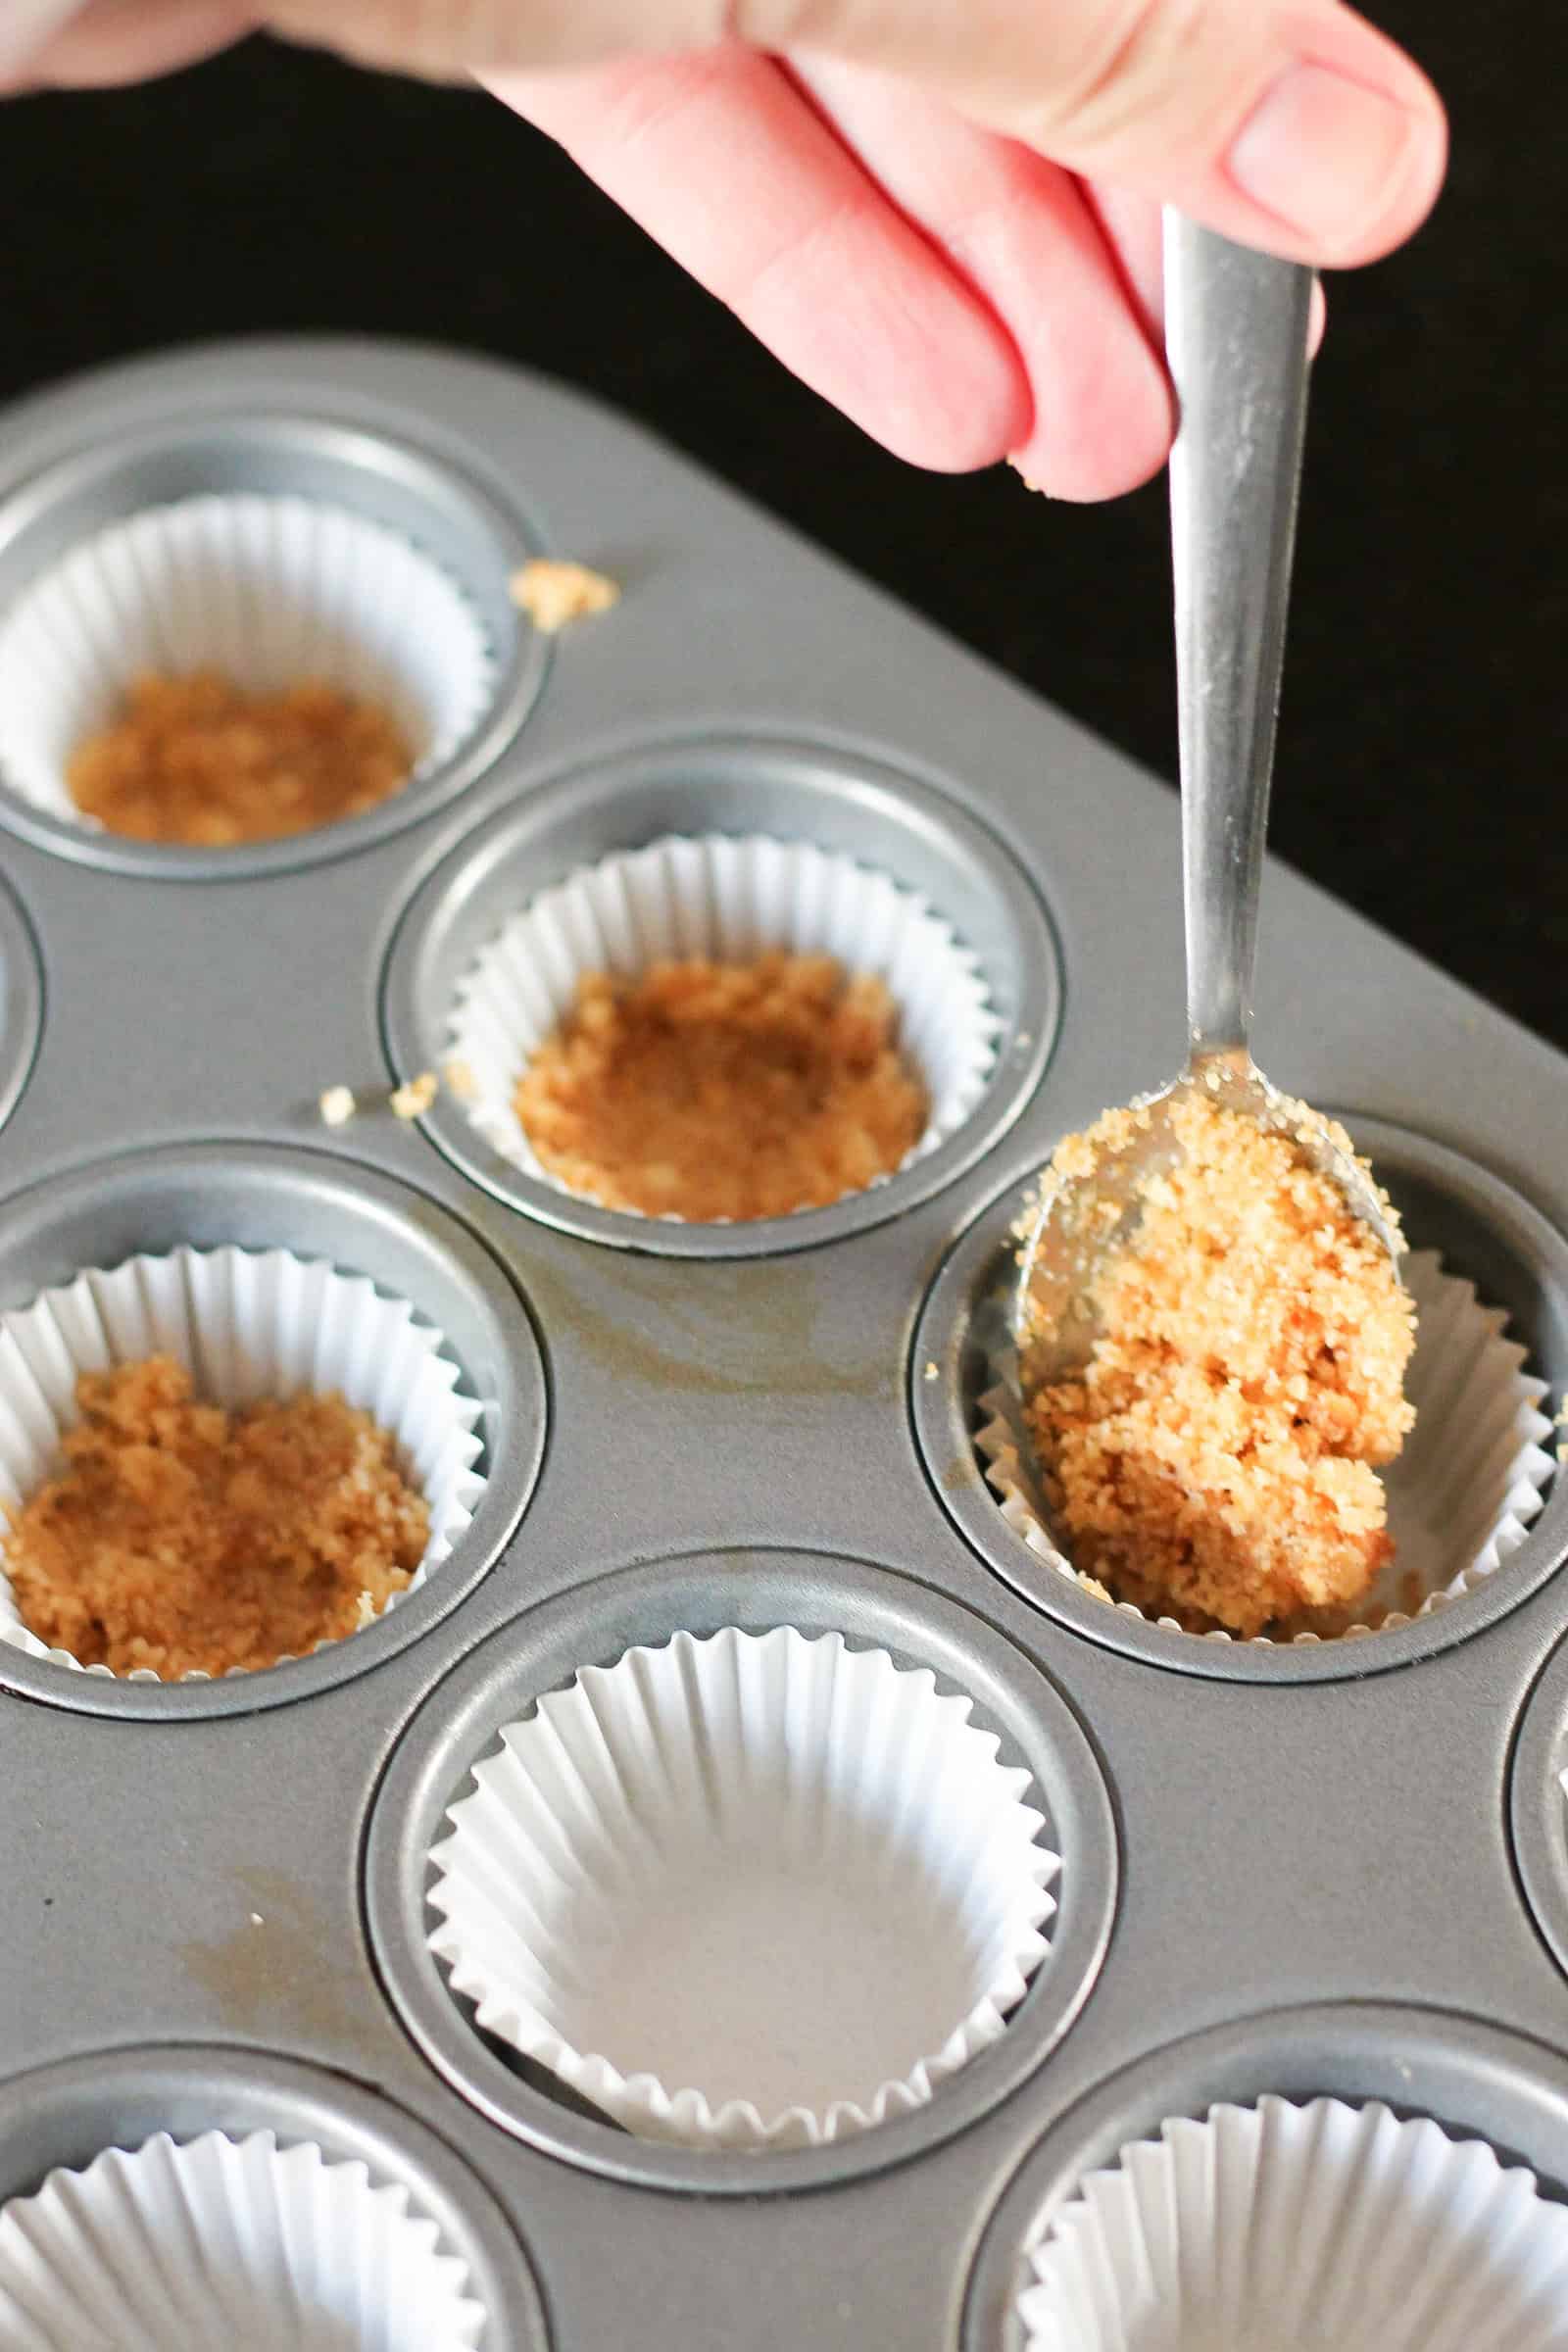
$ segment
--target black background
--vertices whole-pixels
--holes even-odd
[[[254,41],[196,71],[135,92],[25,99],[0,112],[0,395],[159,344],[263,330],[370,331],[446,340],[539,366],[619,404],[1004,666],[1163,772],[1175,766],[1163,483],[1108,508],[1078,510],[1029,497],[1008,471],[950,480],[903,468],[792,380],[540,138],[480,94],[402,84]],[[1455,133],[1450,187],[1427,231],[1394,261],[1331,286],[1331,331],[1316,378],[1272,840],[1284,857],[1568,1049],[1568,39],[1553,9],[1508,0],[1401,0],[1379,17],[1413,47],[1446,91]]]

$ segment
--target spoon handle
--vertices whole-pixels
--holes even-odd
[[[1311,270],[1250,252],[1168,211],[1164,222],[1165,341],[1182,418],[1170,466],[1191,1063],[1246,1053],[1250,1028],[1257,916],[1305,418]]]

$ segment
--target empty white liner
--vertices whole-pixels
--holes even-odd
[[[308,1392],[335,1392],[373,1418],[395,1441],[400,1470],[429,1504],[430,1539],[410,1592],[446,1558],[470,1522],[485,1480],[480,1472],[482,1402],[459,1393],[459,1372],[438,1330],[417,1319],[410,1302],[380,1293],[370,1281],[281,1250],[252,1252],[228,1247],[132,1257],[112,1270],[90,1269],[20,1309],[0,1313],[0,1640],[67,1667],[79,1664],[64,1650],[49,1648],[23,1625],[4,1570],[5,1519],[57,1469],[63,1434],[79,1420],[74,1395],[78,1376],[164,1353],[189,1370],[199,1396],[228,1408]],[[124,1679],[158,1680],[147,1668]]]
[[[182,2145],[160,2133],[132,2153],[108,2149],[82,2171],[56,2170],[37,2192],[0,2208],[0,2338],[12,2352],[466,2352],[481,2343],[487,2314],[471,2292],[467,2263],[441,2248],[439,2225],[414,2208],[405,2185],[373,2184],[364,2162],[327,2160],[313,2142],[280,2147],[270,2131],[233,2139],[215,2132]]]
[[[978,959],[927,903],[884,874],[808,843],[717,835],[662,838],[632,853],[612,855],[543,892],[506,923],[459,983],[445,1051],[466,1072],[466,1116],[496,1152],[539,1180],[567,1191],[536,1158],[513,1106],[516,1086],[530,1058],[572,1009],[580,980],[597,971],[634,979],[660,961],[699,958],[742,962],[770,951],[832,956],[851,973],[881,977],[899,1008],[899,1047],[925,1083],[930,1101],[929,1123],[905,1164],[922,1157],[959,1128],[978,1103],[994,1065],[1000,1026]]]
[[[278,691],[313,678],[377,705],[397,722],[414,753],[413,780],[445,764],[476,729],[492,698],[495,661],[476,608],[447,571],[398,534],[353,514],[298,497],[203,496],[145,511],[85,540],[32,582],[0,618],[0,780],[57,819],[88,824],[66,786],[68,762],[84,739],[113,721],[130,681],[146,670],[178,676],[211,666],[249,692]]]
[[[1554,1465],[1545,1447],[1552,1426],[1540,1409],[1547,1385],[1525,1371],[1525,1350],[1506,1337],[1507,1315],[1481,1303],[1471,1282],[1446,1273],[1438,1252],[1413,1250],[1402,1261],[1402,1275],[1418,1309],[1417,1341],[1404,1383],[1417,1422],[1398,1458],[1382,1472],[1396,1553],[1343,1637],[1395,1628],[1448,1603],[1481,1584],[1520,1544],[1542,1506]],[[999,1380],[983,1395],[976,1444],[1007,1523],[1045,1562],[1070,1578],[1073,1574],[1043,1523],[1012,1392],[999,1361]],[[1117,1602],[1126,1614],[1145,1617],[1132,1603]],[[1325,1637],[1303,1632],[1294,1639],[1309,1643]],[[1229,1642],[1223,1630],[1200,1638]],[[1156,1621],[1174,1632],[1174,1619]]]
[[[1400,2121],[1384,2105],[1356,2107],[1324,2097],[1301,2106],[1270,2095],[1251,2107],[1217,2106],[1202,2120],[1167,2120],[1158,2137],[1123,2148],[1117,2166],[1089,2176],[1031,2255],[1035,2282],[1020,2295],[1017,2312],[1026,2352],[1559,2352],[1568,2338],[1568,2210],[1542,2197],[1529,2172],[1504,2168],[1485,2142],[1453,2140],[1431,2120]]]
[[[663,1648],[633,1648],[612,1668],[590,1668],[500,1735],[432,1852],[433,1948],[480,2023],[637,2135],[710,2150],[792,2148],[832,2140],[913,2109],[998,2034],[1045,1956],[1058,1859],[1040,1840],[1045,1818],[1025,1801],[1030,1775],[998,1762],[998,1740],[970,1724],[971,1700],[938,1693],[930,1671],[899,1669],[888,1654],[781,1627],[757,1637],[729,1628],[700,1640],[681,1632]]]

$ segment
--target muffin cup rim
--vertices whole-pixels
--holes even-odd
[[[1568,1478],[1554,1474],[1522,1544],[1468,1592],[1403,1624],[1365,1638],[1287,1643],[1194,1637],[1105,1604],[1043,1559],[1008,1523],[985,1476],[963,1400],[968,1393],[963,1358],[983,1279],[1007,1242],[1042,1161],[1031,1154],[977,1204],[937,1268],[916,1317],[906,1369],[906,1398],[916,1446],[940,1506],[987,1567],[1036,1610],[1101,1644],[1152,1666],[1217,1680],[1289,1684],[1356,1679],[1400,1668],[1453,1646],[1530,1600],[1568,1560]],[[1542,1264],[1568,1295],[1568,1240],[1499,1174],[1420,1131],[1377,1114],[1330,1104],[1328,1113],[1349,1127],[1359,1147],[1400,1161],[1477,1206],[1476,1213]],[[965,1465],[961,1482],[943,1478],[950,1463]]]
[[[1030,2076],[1073,2023],[1097,1978],[1109,1938],[1119,1881],[1119,1841],[1107,1785],[1091,1743],[1056,1688],[1033,1659],[963,1605],[888,1567],[843,1554],[743,1547],[675,1555],[648,1565],[613,1568],[511,1617],[454,1667],[408,1724],[382,1779],[364,1852],[366,1909],[377,1972],[401,2023],[447,2081],[486,2117],[519,2138],[603,2176],[689,2193],[753,2195],[817,2185],[880,2172],[954,2135]],[[547,1691],[565,1687],[576,1670],[682,1630],[693,1636],[738,1622],[753,1632],[787,1623],[803,1634],[839,1632],[851,1648],[886,1648],[896,1663],[933,1670],[939,1690],[969,1696],[978,1728],[1003,1734],[1003,1761],[1026,1764],[1062,1867],[1048,1957],[1010,2016],[1008,2028],[913,2113],[813,2148],[715,2154],[641,2140],[563,2103],[489,2049],[429,1948],[428,1849],[500,1727]],[[735,1610],[736,1575],[744,1574],[747,1607]]]
[[[514,1743],[512,1735],[534,1724],[546,1699],[582,1691],[590,1674],[602,1683],[632,1668],[632,1660],[674,1655],[681,1644],[715,1657],[717,1645],[781,1643],[842,1659],[882,1660],[898,1677],[930,1679],[921,1703],[947,1710],[946,1735],[991,1741],[994,1767],[1004,1773],[1020,1769],[1001,1764],[1002,1736],[974,1723],[974,1701],[968,1692],[941,1690],[932,1669],[899,1664],[881,1642],[850,1642],[833,1628],[807,1635],[790,1623],[775,1623],[760,1634],[732,1621],[697,1636],[676,1626],[662,1643],[635,1642],[608,1665],[580,1665],[564,1686],[538,1694],[525,1711],[501,1725],[486,1748],[474,1758],[439,1824],[440,1835],[426,1855],[426,1906],[440,1918],[428,1940],[455,1993],[473,2003],[478,2023],[566,2082],[571,2091],[599,2104],[581,2082],[592,2078],[626,2105],[632,2092],[658,2117],[694,2103],[698,2126],[684,2144],[725,2150],[727,2129],[744,2128],[750,2146],[791,2145],[791,2132],[804,2127],[808,2145],[827,2144],[851,2132],[882,2128],[888,2117],[925,2103],[1002,2029],[1049,1959],[1063,1865],[1034,1774],[1009,1797],[994,1795],[987,1823],[993,1827],[1004,1806],[1029,1824],[1034,1918],[1016,1920],[1007,1961],[1020,1984],[987,1982],[933,2048],[924,2050],[901,2075],[882,2077],[871,2093],[766,2107],[737,2091],[717,2099],[695,2084],[612,2059],[595,2041],[574,2039],[530,2003],[522,2003],[479,1962],[465,1956],[463,1931],[434,1895],[469,1832],[463,1816],[495,1781],[495,1768]],[[526,2013],[534,2022],[530,2045],[516,2036]],[[952,2060],[947,2054],[960,2038],[973,2045]],[[1023,1877],[1014,1872],[1013,1902],[1022,1894]]]
[[[422,1283],[439,1284],[499,1374],[499,1393],[480,1401],[485,1485],[469,1528],[434,1575],[356,1637],[271,1668],[201,1682],[146,1682],[71,1670],[0,1642],[0,1689],[71,1710],[115,1718],[167,1722],[241,1715],[331,1690],[391,1659],[445,1621],[487,1574],[513,1536],[537,1488],[549,1433],[551,1393],[530,1303],[505,1266],[437,1196],[370,1164],[322,1148],[237,1135],[230,1143],[205,1136],[83,1158],[6,1197],[10,1267],[36,1257],[60,1267],[60,1244],[108,1205],[138,1228],[169,1229],[171,1194],[186,1186],[202,1203],[199,1221],[208,1247],[240,1246],[233,1223],[266,1227],[259,1245],[325,1258],[340,1272],[377,1279],[350,1249],[302,1250],[284,1234],[302,1217],[347,1233],[367,1223],[372,1257],[386,1242],[416,1259]],[[472,1397],[480,1385],[451,1314],[438,1321]],[[0,1286],[0,1310],[24,1304],[51,1282],[26,1279]],[[153,1250],[140,1243],[106,1254],[111,1265]],[[436,1322],[417,1295],[409,1300],[423,1321]],[[181,1213],[173,1245],[192,1238]],[[381,1284],[406,1299],[409,1290]]]
[[[419,416],[346,398],[339,405],[318,384],[296,402],[281,383],[218,388],[205,398],[175,387],[141,397],[131,428],[108,440],[90,406],[63,431],[40,420],[22,433],[0,469],[0,617],[68,553],[96,535],[93,524],[72,529],[64,546],[10,580],[9,551],[55,512],[189,450],[259,448],[274,460],[326,461],[353,475],[393,486],[428,513],[455,508],[465,529],[493,542],[501,579],[524,560],[553,552],[549,533],[529,501],[499,473],[483,448],[460,432],[433,432]],[[476,723],[440,767],[368,810],[304,834],[216,850],[136,841],[52,815],[0,779],[0,829],[78,865],[166,882],[237,881],[293,873],[360,854],[419,823],[487,778],[515,744],[548,684],[555,649],[548,634],[518,624],[509,644],[493,643],[489,693]],[[346,500],[320,499],[394,530],[453,576],[466,598],[472,592],[456,562],[446,561],[416,533]],[[121,522],[171,500],[153,497],[119,503],[109,518]]]
[[[981,1419],[973,1440],[990,1487],[1008,1525],[1039,1560],[1068,1580],[1081,1581],[1064,1552],[1053,1543],[1049,1525],[1026,1490],[1031,1468],[1023,1459],[1027,1443],[1017,1427],[1021,1401],[1004,1364],[992,1357],[993,1380],[975,1401]],[[1129,1602],[1111,1599],[1110,1606],[1133,1620],[1166,1634],[1217,1643],[1247,1642],[1267,1646],[1298,1646],[1378,1637],[1461,1601],[1497,1570],[1518,1544],[1499,1554],[1495,1568],[1479,1570],[1474,1562],[1458,1571],[1448,1585],[1427,1593],[1416,1610],[1391,1609],[1375,1624],[1358,1619],[1340,1635],[1242,1636],[1216,1628],[1195,1636],[1167,1614],[1152,1616]],[[1468,1289],[1478,1317],[1500,1319],[1492,1339],[1520,1352],[1512,1377],[1521,1389],[1520,1409],[1541,1425],[1518,1444],[1514,1461],[1528,1476],[1535,1507],[1502,1514],[1526,1534],[1540,1517],[1555,1468],[1544,1449],[1551,1425],[1541,1408],[1549,1396],[1548,1384],[1525,1370],[1526,1354],[1518,1342],[1507,1339],[1507,1318],[1485,1302],[1470,1278],[1449,1273],[1440,1250],[1426,1250],[1406,1253],[1432,1259],[1439,1280]],[[1484,1549],[1494,1548],[1503,1529],[1494,1526]]]
[[[1568,1977],[1568,1636],[1563,1634],[1549,1653],[1529,1692],[1509,1766],[1507,1824],[1524,1895],[1533,1921],[1559,1969]]]
[[[251,2152],[262,2142],[264,2158],[273,2176],[301,2152],[315,2159],[317,2176],[339,2176],[332,2187],[343,2186],[342,2175],[359,2175],[352,2194],[361,2211],[373,2205],[389,2216],[393,2229],[407,2225],[435,2237],[421,2249],[423,2262],[456,2262],[462,2276],[449,2286],[454,2303],[478,2317],[478,2333],[474,2336],[472,2316],[465,2321],[464,2335],[477,2341],[486,2328],[490,2313],[477,2294],[468,2255],[454,2249],[437,2217],[425,2209],[405,2181],[377,2178],[362,2156],[332,2157],[317,2140],[297,2135],[282,2139],[270,2125],[237,2133],[211,2126],[187,2134],[157,2130],[131,2146],[106,2144],[83,2165],[54,2165],[31,2191],[0,2203],[0,2223],[25,2205],[36,2208],[45,2200],[74,2202],[77,2218],[109,2198],[122,2206],[114,2221],[123,2230],[126,2217],[116,2187],[135,2193],[142,2169],[154,2161],[152,2150],[168,2151],[162,2159],[185,2176],[185,2197],[190,2200],[190,2166],[222,2161],[214,2153],[219,2147]],[[143,2205],[140,2227],[146,2243],[147,2216]],[[246,2208],[229,2208],[237,2219]]]
[[[464,1370],[443,1329],[402,1294],[368,1276],[342,1269],[323,1256],[297,1252],[280,1246],[247,1249],[235,1244],[218,1244],[206,1249],[178,1243],[165,1251],[132,1251],[110,1266],[83,1266],[64,1282],[47,1284],[21,1306],[0,1306],[0,1325],[67,1298],[95,1277],[110,1280],[131,1265],[166,1266],[184,1256],[208,1260],[229,1253],[255,1261],[274,1256],[301,1268],[322,1268],[336,1283],[367,1285],[377,1308],[407,1309],[410,1325],[432,1336],[422,1360],[448,1364],[453,1376],[448,1384],[459,1443],[471,1442],[475,1450],[462,1474],[478,1482],[460,1522],[431,1523],[424,1553],[411,1585],[392,1594],[376,1615],[376,1621],[391,1614],[408,1594],[422,1588],[467,1535],[486,1483],[486,1428],[493,1416],[493,1401],[463,1389]],[[15,1629],[0,1633],[0,1643],[45,1664],[116,1682],[170,1688],[270,1672],[358,1637],[357,1633],[323,1639],[307,1651],[285,1653],[262,1668],[230,1668],[220,1678],[196,1669],[172,1679],[141,1668],[125,1674],[101,1666],[87,1666],[58,1645],[45,1644],[17,1609]],[[16,1608],[5,1564],[4,1527],[0,1524],[0,1580]],[[375,1424],[397,1446],[397,1433]],[[445,1546],[435,1558],[430,1555],[438,1543]]]
[[[381,1031],[391,1075],[402,1081],[449,1055],[446,1020],[457,980],[499,925],[481,915],[472,938],[452,944],[492,876],[582,821],[597,826],[596,848],[587,857],[552,846],[528,887],[511,894],[514,907],[604,857],[637,850],[667,834],[770,835],[842,853],[920,898],[977,962],[997,1027],[992,1064],[979,1098],[956,1131],[890,1177],[827,1206],[733,1224],[687,1224],[606,1208],[525,1174],[475,1133],[465,1107],[442,1095],[420,1123],[449,1163],[508,1208],[560,1231],[619,1250],[698,1259],[778,1256],[858,1235],[919,1205],[982,1160],[1011,1127],[1045,1075],[1059,1039],[1064,1000],[1062,950],[1049,901],[1004,842],[948,778],[908,756],[833,729],[716,721],[693,727],[626,728],[586,743],[530,779],[526,796],[496,792],[475,824],[447,830],[416,870],[392,924],[380,981]],[[992,956],[936,891],[901,872],[896,855],[857,849],[775,813],[778,800],[852,812],[867,846],[890,821],[949,869],[976,875],[1006,920],[1006,948]],[[669,802],[702,801],[700,817],[670,817]],[[997,978],[1014,979],[1020,1004],[1010,1010]],[[712,813],[712,804],[745,803],[733,815]],[[452,972],[435,975],[452,950]]]
[[[1118,2148],[1158,2136],[1161,2123],[1225,2105],[1254,2106],[1269,2093],[1301,2105],[1323,2095],[1352,2106],[1386,2105],[1398,2120],[1426,2117],[1450,2138],[1484,2140],[1499,2158],[1531,2172],[1549,2200],[1568,2200],[1568,2057],[1548,2045],[1466,2012],[1410,2003],[1345,2000],[1268,2007],[1175,2038],[1125,2063],[1081,2095],[1037,2137],[1001,2185],[981,2223],[977,2252],[964,2287],[959,2352],[1025,2352],[1026,2338],[1016,2312],[1017,2295],[1033,2282],[1032,2251],[1089,2175],[1115,2166]],[[1414,2082],[1411,2054],[1418,2058],[1423,2080]]]
[[[139,2146],[164,2130],[180,2145],[218,2128],[233,2138],[271,2129],[281,2146],[310,2141],[328,2161],[365,2163],[373,2186],[404,2186],[413,2205],[438,2225],[442,2244],[466,2260],[474,2295],[487,2311],[483,2344],[497,2352],[551,2352],[544,2304],[525,2243],[493,2190],[459,2150],[408,2107],[400,2091],[363,2086],[340,2072],[261,2046],[151,2040],[76,2053],[39,2064],[0,2084],[0,2150],[10,2151],[15,2178],[0,2177],[0,2204],[33,2193],[52,2170],[79,2171],[105,2150],[131,2137]],[[217,2118],[172,2130],[168,2118],[195,2111]]]
[[[454,989],[444,1040],[446,1064],[473,1060],[464,1052],[463,1025],[482,986],[485,972],[508,939],[527,923],[544,898],[637,858],[686,848],[703,853],[721,842],[741,851],[810,851],[854,871],[867,886],[886,881],[906,907],[938,938],[954,968],[954,980],[973,988],[972,1040],[980,1060],[971,1099],[956,1116],[941,1117],[927,1082],[928,1116],[918,1140],[896,1165],[814,1211],[808,1206],[760,1219],[697,1218],[629,1209],[563,1182],[540,1164],[514,1115],[526,1158],[497,1138],[498,1122],[464,1104],[469,1126],[488,1149],[534,1184],[546,1185],[564,1200],[617,1218],[631,1228],[650,1225],[685,1227],[705,1235],[746,1224],[787,1229],[798,1217],[836,1209],[841,1201],[878,1191],[912,1169],[966,1126],[991,1088],[1005,1023],[994,1004],[982,956],[923,892],[902,882],[868,857],[822,849],[814,842],[761,831],[704,828],[661,832],[633,849],[612,849],[544,884],[506,916],[467,963]],[[862,969],[837,957],[848,979]],[[883,978],[901,1020],[906,1008]],[[901,1044],[901,1059],[917,1068],[913,1054]],[[781,952],[807,954],[820,951],[792,949],[780,941]],[[514,1074],[514,1089],[527,1067],[524,1060]]]

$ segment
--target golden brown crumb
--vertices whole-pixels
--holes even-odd
[[[347,1123],[355,1114],[357,1105],[353,1092],[347,1086],[339,1084],[324,1090],[318,1098],[318,1110],[322,1122],[329,1127],[338,1127]]]
[[[368,809],[404,787],[414,764],[410,747],[386,712],[319,681],[303,681],[279,693],[248,693],[211,669],[181,677],[148,674],[133,681],[118,718],[78,746],[68,764],[68,785],[75,806],[110,831],[131,838],[205,847],[226,847],[304,832]]]
[[[542,633],[554,634],[574,620],[610,610],[619,599],[620,589],[613,580],[575,562],[535,558],[513,574],[510,584],[512,598]]]
[[[423,1115],[433,1105],[439,1091],[439,1081],[433,1072],[425,1071],[393,1090],[390,1099],[390,1105],[396,1117],[404,1121],[412,1121]]]
[[[5,1563],[24,1623],[45,1642],[121,1674],[147,1667],[165,1678],[262,1668],[356,1631],[408,1585],[427,1545],[429,1510],[398,1474],[389,1436],[334,1394],[254,1403],[235,1413],[194,1401],[190,1374],[166,1356],[82,1375],[75,1392],[83,1419],[64,1438],[65,1466],[19,1510],[7,1535]]]
[[[1401,1388],[1414,1338],[1414,1309],[1379,1244],[1357,1221],[1331,1181],[1302,1163],[1291,1140],[1205,1102],[1185,1101],[1171,1114],[1183,1156],[1168,1173],[1146,1182],[1141,1220],[1128,1247],[1109,1255],[1089,1286],[1099,1331],[1083,1373],[1043,1388],[1026,1401],[1027,1420],[1074,1565],[1150,1614],[1168,1614],[1195,1631],[1220,1627],[1247,1636],[1356,1600],[1394,1554],[1376,1466],[1394,1459],[1415,1418]],[[1069,1138],[1052,1164],[1078,1173],[1104,1140],[1121,1143],[1128,1113],[1111,1113],[1084,1138]]]
[[[774,952],[747,964],[695,960],[658,964],[634,982],[595,974],[584,980],[564,1025],[538,1050],[515,1090],[516,1114],[541,1163],[564,1183],[612,1206],[699,1221],[756,1219],[827,1204],[896,1169],[922,1135],[927,1116],[926,1091],[898,1054],[896,1005],[882,981],[866,976],[848,978],[835,958]]]

